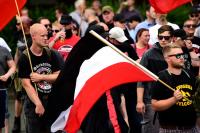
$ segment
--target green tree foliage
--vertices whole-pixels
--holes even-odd
[[[33,5],[31,5],[31,2],[33,2],[33,0],[30,0],[27,6],[27,7],[29,10],[30,17],[35,21],[41,16],[45,16],[49,18],[52,22],[55,21],[55,8],[58,4],[58,6],[62,6],[68,13],[74,10],[74,5],[72,0],[69,2],[68,0],[62,3],[61,0],[56,0],[57,4],[49,5],[39,5],[37,2]],[[169,12],[168,19],[169,21],[177,24],[180,26],[182,26],[183,22],[188,18],[188,14],[191,8],[191,7],[190,3],[179,8],[178,8],[170,13]],[[13,18],[13,19],[0,33],[0,37],[3,37],[11,48],[13,52],[11,53],[14,53],[15,52],[16,44],[14,44],[13,37],[13,27],[15,27],[15,18]],[[117,11],[119,7],[119,2],[120,4],[121,0],[102,0],[101,2],[103,6],[106,5],[111,5],[114,9],[114,11]],[[144,17],[145,19],[145,8],[147,5],[148,4],[147,1],[143,0],[142,3],[136,1],[136,8],[141,11],[141,13]],[[87,6],[90,7],[91,5],[92,0],[87,0]],[[40,2],[37,0],[36,0],[36,1]],[[49,0],[51,1],[53,0]]]

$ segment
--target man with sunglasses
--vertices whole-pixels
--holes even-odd
[[[185,66],[185,69],[189,70],[196,76],[198,75],[199,69],[199,50],[198,48],[194,48],[192,44],[192,41],[188,39],[187,38],[186,32],[182,29],[178,29],[174,31],[173,36],[173,42],[177,43],[182,49],[184,54],[185,64],[184,62]]]
[[[50,38],[50,40],[49,47],[54,49],[58,51],[62,56],[64,60],[65,60],[72,49],[75,45],[80,39],[80,37],[74,34],[73,34],[72,30],[73,26],[73,20],[71,16],[67,15],[62,15],[60,22],[60,23],[62,26],[62,30],[55,35],[54,37]]]
[[[50,21],[47,17],[41,17],[38,19],[38,23],[42,24],[43,25],[44,25],[48,32],[48,38],[52,37],[52,25]]]
[[[196,44],[196,45],[200,46],[200,38],[195,36],[194,35],[195,30],[197,26],[195,22],[191,19],[189,19],[185,21],[183,25],[183,29],[186,33],[187,35],[187,39],[191,40],[192,42],[192,44]]]
[[[150,49],[144,54],[140,62],[142,65],[152,72],[157,75],[159,72],[167,68],[167,65],[165,61],[162,53],[162,49],[166,46],[172,41],[173,29],[172,27],[168,25],[163,25],[165,26],[161,26],[158,30],[158,36],[159,42],[158,42]],[[142,130],[143,130],[142,133],[146,133],[150,132],[154,133],[158,133],[158,120],[154,125],[153,122],[155,112],[152,110],[151,103],[151,96],[152,86],[153,82],[139,82],[137,86],[137,103],[136,108],[138,113],[144,114],[144,120],[149,122],[145,125],[143,125]]]
[[[194,94],[195,90],[194,83],[195,85],[195,79],[193,75],[187,71],[183,69],[184,65],[184,54],[180,46],[176,45],[176,43],[172,43],[172,44],[163,48],[163,53],[165,60],[168,64],[168,68],[164,70],[159,73],[159,79],[160,79],[173,88],[174,88],[174,91],[173,91],[165,86],[159,82],[156,82],[153,87],[152,92],[152,106],[154,110],[158,112],[160,128],[159,127],[159,132],[162,133],[179,133],[177,132],[186,133],[197,133],[196,128],[195,130],[196,113],[193,106],[192,95]]]
[[[190,10],[189,18],[195,22],[197,26],[200,26],[200,18],[198,9],[196,7],[192,7],[191,12]]]

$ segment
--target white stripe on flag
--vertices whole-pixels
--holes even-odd
[[[99,50],[89,59],[84,61],[80,68],[80,71],[78,77],[77,77],[75,93],[74,98],[74,100],[79,93],[81,89],[84,85],[88,79],[89,79],[97,73],[102,70],[114,64],[121,62],[130,62],[127,60],[111,48],[109,46],[105,46]]]
[[[72,106],[71,106],[66,110],[61,112],[61,113],[54,123],[52,124],[51,128],[51,132],[53,132],[53,133],[57,131],[62,130],[65,128],[66,123],[68,119],[69,114]]]

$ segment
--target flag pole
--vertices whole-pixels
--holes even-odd
[[[138,68],[146,74],[153,78],[153,79],[158,81],[169,89],[173,91],[175,91],[175,89],[170,86],[160,79],[159,78],[159,77],[140,64],[135,61],[129,57],[124,53],[121,51],[116,47],[105,39],[95,32],[96,31],[91,30],[90,33],[101,41],[105,44],[112,48],[112,49],[122,56],[129,61]],[[188,97],[183,97],[185,100],[190,101],[192,101],[187,98]]]
[[[21,18],[21,15],[20,14],[18,5],[17,0],[15,0],[16,10],[17,8],[17,13],[19,17],[20,23],[22,30],[23,36],[25,43],[27,54],[30,66],[31,70],[32,73],[33,71],[33,69],[30,55],[28,48],[27,41],[25,34],[24,29]],[[38,94],[35,82],[34,84],[35,88],[37,94]]]

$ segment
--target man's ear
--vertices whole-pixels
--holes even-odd
[[[164,56],[165,61],[168,62],[170,61],[170,58],[166,56],[165,58]]]

